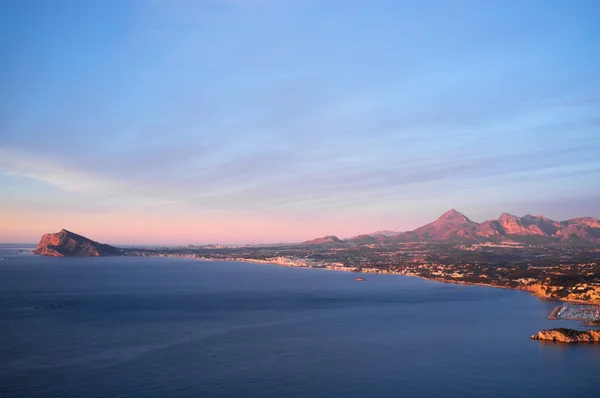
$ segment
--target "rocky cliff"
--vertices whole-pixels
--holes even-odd
[[[581,331],[563,328],[556,328],[558,329],[543,330],[531,336],[532,339],[569,343],[596,343],[600,342],[600,331],[597,330]]]
[[[122,255],[123,253],[118,249],[109,245],[96,242],[82,236],[63,229],[57,233],[48,233],[43,235],[36,249],[32,253],[37,255],[58,257],[65,256],[82,256],[95,257],[113,255]]]

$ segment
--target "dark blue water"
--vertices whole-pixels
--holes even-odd
[[[149,258],[56,259],[20,255],[0,263],[0,397],[117,397],[121,396],[194,397],[244,396],[249,397],[389,397],[406,396],[441,397],[484,396],[553,397],[595,396],[600,385],[600,347],[592,345],[564,345],[532,341],[528,337],[539,329],[562,326],[579,327],[578,323],[550,321],[545,318],[556,303],[540,301],[526,293],[500,289],[441,284],[414,278],[389,275],[370,275],[366,283],[355,282],[355,274],[269,265]]]

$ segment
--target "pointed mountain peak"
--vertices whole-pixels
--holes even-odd
[[[451,209],[444,213],[445,214],[462,214],[459,212],[454,208]]]
[[[516,216],[509,213],[502,213],[500,217],[499,216],[499,220],[514,220],[520,218]]]
[[[452,221],[459,221],[461,222],[470,221],[467,217],[453,208],[449,210],[443,214],[437,219],[439,220]]]

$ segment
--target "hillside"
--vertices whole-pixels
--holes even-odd
[[[57,233],[48,233],[43,235],[36,249],[31,253],[36,255],[57,257],[68,256],[78,256],[95,257],[113,255],[122,255],[123,253],[118,249],[112,246],[106,244],[102,244],[85,237],[63,229]]]
[[[311,245],[334,244],[336,244],[342,243],[342,242],[338,237],[334,236],[327,236],[319,238],[318,238],[307,241],[302,244]]]

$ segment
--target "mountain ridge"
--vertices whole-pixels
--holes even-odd
[[[376,233],[359,235],[336,243],[348,242],[358,244],[384,241],[413,242],[417,241],[459,243],[475,243],[513,241],[530,242],[528,241],[545,242],[573,241],[600,244],[600,220],[592,217],[579,217],[561,221],[556,221],[541,215],[534,216],[530,214],[521,217],[508,213],[502,213],[498,218],[484,221],[479,223],[473,221],[455,209],[449,209],[434,221],[410,231],[393,234],[380,234]],[[313,242],[317,240],[312,240],[304,243]]]

